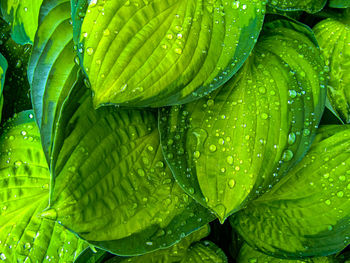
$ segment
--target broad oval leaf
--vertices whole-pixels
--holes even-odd
[[[212,220],[213,216],[204,208],[192,200],[176,183],[163,158],[160,147],[156,116],[154,112],[145,110],[123,110],[113,107],[104,107],[96,111],[93,107],[90,92],[79,84],[73,89],[62,108],[61,114],[55,136],[55,142],[51,165],[53,180],[50,202],[51,207],[46,213],[46,217],[56,219],[84,239],[96,246],[120,255],[137,255],[170,246],[196,229]]]
[[[42,8],[40,12],[38,29],[34,40],[33,49],[29,63],[28,70],[28,76],[31,87],[31,96],[36,120],[40,130],[44,152],[48,160],[51,153],[52,136],[63,101],[67,96],[69,91],[76,81],[79,67],[74,61],[75,56],[73,40],[73,29],[70,22],[71,16],[70,0],[44,0],[42,4]]]
[[[270,256],[260,252],[254,249],[247,244],[245,243],[240,250],[238,258],[237,263],[340,263],[339,259],[338,261],[334,256],[323,257],[307,258],[299,260],[291,259],[282,259]]]
[[[328,0],[272,0],[268,2],[270,6],[285,11],[298,11],[296,10],[306,11],[310,13],[315,13],[321,10],[325,5],[327,1]]]
[[[0,123],[1,121],[2,112],[3,102],[3,97],[2,92],[3,94],[3,89],[5,81],[6,70],[7,70],[8,65],[6,60],[0,52]]]
[[[14,41],[19,44],[29,44],[33,42],[36,30],[37,30],[38,24],[39,11],[43,0],[2,0],[0,4],[1,12],[6,21],[12,24],[12,33],[11,35]]]
[[[321,127],[310,150],[303,160],[294,167],[272,190],[256,200],[248,204],[247,208],[231,218],[231,224],[244,238],[250,245],[268,254],[280,257],[296,258],[314,256],[326,256],[340,251],[349,244],[350,238],[350,151],[350,126],[339,126]]]
[[[350,24],[346,18],[350,18],[350,10],[344,14],[344,20],[326,19],[317,24],[313,29],[326,61],[326,63],[329,67],[329,79],[327,89],[330,103],[335,111],[346,123],[350,123],[350,61]]]
[[[81,34],[74,37],[79,41],[78,48],[82,65],[90,81],[94,95],[94,107],[111,103],[130,106],[160,106],[178,104],[194,100],[214,90],[227,81],[241,66],[251,51],[259,34],[264,16],[265,3],[261,0],[225,1],[168,0],[170,1],[156,0],[144,1],[140,0],[124,1],[90,1],[85,15],[84,8],[88,2],[75,0],[73,19],[76,34]]]
[[[41,212],[48,206],[49,188],[50,177],[48,167],[41,146],[39,132],[34,120],[32,111],[27,111],[19,114],[4,127],[0,139],[0,256],[1,260],[9,262],[73,262],[74,259],[84,247],[83,242],[57,223],[44,219],[40,217]]]
[[[199,202],[216,213],[217,217],[222,221],[229,215],[239,210],[249,199],[253,199],[272,187],[286,172],[292,166],[303,157],[308,148],[323,111],[325,102],[324,63],[320,57],[320,53],[309,30],[303,26],[286,20],[277,20],[266,24],[260,39],[252,53],[240,71],[220,89],[206,98],[185,105],[163,108],[160,112],[160,128],[162,145],[165,157],[181,187]]]

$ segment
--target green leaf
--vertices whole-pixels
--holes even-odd
[[[223,1],[170,0],[128,1],[91,1],[84,14],[87,1],[75,0],[71,2],[73,7],[73,24],[75,28],[75,34],[80,33],[75,39],[79,40],[78,48],[82,65],[90,81],[94,95],[93,103],[95,107],[111,103],[130,106],[157,106],[170,105],[192,101],[214,90],[227,81],[239,69],[250,53],[260,32],[265,10],[265,5],[263,0]]]
[[[311,148],[303,160],[288,173],[272,190],[256,200],[248,204],[247,208],[241,211],[235,216],[231,218],[231,224],[244,238],[250,245],[257,248],[265,253],[279,257],[296,258],[314,256],[326,256],[340,251],[349,244],[350,220],[350,126],[341,125],[321,127]]]
[[[109,253],[103,250],[97,249],[97,251],[93,251],[90,247],[88,247],[75,259],[74,263],[100,263],[104,261],[106,257]]]
[[[180,262],[183,263],[190,262],[199,263],[203,262],[212,263],[228,263],[227,258],[223,251],[213,243],[209,241],[202,241],[204,242],[197,243],[191,247],[185,258]]]
[[[28,44],[33,42],[34,38],[38,25],[38,20],[40,7],[43,0],[2,0],[0,4],[1,12],[3,16],[7,22],[12,24],[12,37],[15,42],[19,44]]]
[[[268,2],[270,6],[283,11],[299,11],[297,10],[305,11],[311,13],[315,13],[323,9],[327,1],[328,0],[272,0]]]
[[[259,41],[241,70],[223,87],[206,98],[189,104],[161,109],[160,114],[160,128],[162,145],[165,157],[181,187],[201,204],[210,208],[222,222],[226,217],[240,209],[248,200],[256,198],[270,188],[296,163],[303,157],[308,148],[313,137],[314,131],[320,120],[324,108],[325,100],[324,64],[310,30],[304,26],[287,20],[277,20],[266,24]]]
[[[181,262],[185,259],[189,260],[189,253],[191,253],[192,248],[190,247],[192,243],[196,242],[205,237],[209,234],[209,225],[206,225],[184,238],[178,243],[168,248],[159,250],[140,256],[128,258],[127,259],[116,256],[106,262],[109,263],[128,263],[126,262],[135,263],[141,263],[145,262],[150,263],[172,263]]]
[[[0,258],[9,262],[72,262],[76,256],[83,248],[83,242],[57,223],[41,218],[40,213],[48,206],[49,178],[50,176],[46,161],[41,146],[39,132],[33,118],[33,111],[27,111],[19,114],[4,127],[0,139],[0,242]]]
[[[98,110],[93,109],[90,91],[85,89],[80,82],[74,88],[67,99],[62,109],[55,137],[51,166],[52,176],[52,185],[50,202],[51,208],[46,213],[46,217],[56,219],[84,239],[96,246],[119,255],[138,255],[171,245],[213,219],[212,215],[188,196],[176,183],[163,158],[160,147],[156,116],[154,112],[146,110],[124,110],[114,107],[104,107]]]
[[[350,9],[345,14],[343,20],[329,19],[324,20],[317,24],[313,29],[322,51],[323,55],[326,59],[326,63],[329,67],[328,96],[331,105],[344,122],[350,123],[350,91],[349,87],[350,83],[350,47],[348,44],[350,41]]]
[[[237,262],[240,263],[336,263],[341,261],[336,260],[334,256],[324,257],[308,258],[299,260],[289,259],[282,259],[270,256],[260,252],[254,249],[247,244],[245,243],[242,247],[239,254]]]
[[[346,8],[350,7],[350,0],[329,0],[329,4],[328,2],[329,7],[334,8]]]
[[[74,60],[75,55],[74,51],[73,34],[73,29],[70,22],[71,16],[70,0],[44,0],[40,14],[39,26],[35,37],[32,54],[29,63],[28,72],[28,76],[31,86],[31,94],[36,120],[38,124],[42,138],[43,148],[48,160],[51,153],[52,137],[62,104],[72,86],[73,86],[77,78],[77,74],[79,67]]]
[[[2,111],[3,103],[3,96],[2,96],[4,84],[5,82],[5,78],[6,72],[8,65],[6,60],[0,52],[0,122],[1,120]]]

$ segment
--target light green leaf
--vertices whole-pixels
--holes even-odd
[[[165,157],[181,187],[196,200],[213,211],[221,221],[244,206],[248,200],[254,199],[269,189],[296,163],[302,158],[308,148],[323,111],[325,102],[324,64],[310,30],[302,25],[284,20],[276,20],[265,25],[260,40],[241,70],[223,87],[206,98],[189,104],[161,109],[160,114],[160,128],[162,145]]]
[[[28,44],[33,42],[34,38],[38,25],[38,20],[40,7],[43,0],[2,0],[0,4],[1,12],[6,21],[12,24],[12,37],[16,43],[21,44]]]
[[[299,260],[289,259],[282,259],[270,256],[260,252],[254,249],[247,244],[245,243],[242,247],[239,254],[237,262],[240,263],[337,263],[341,261],[336,260],[334,256],[323,257],[309,258]]]
[[[3,103],[3,97],[2,92],[3,94],[3,89],[5,81],[6,70],[7,70],[8,65],[6,60],[0,52],[0,122],[1,120],[2,111]]]
[[[344,20],[326,19],[317,24],[313,29],[329,68],[328,97],[331,105],[344,122],[350,123],[350,87],[349,89],[350,81],[350,45],[347,44],[350,43],[350,8],[344,15]]]
[[[88,247],[75,259],[74,263],[100,263],[104,261],[107,255],[109,255],[109,253],[103,250],[97,249],[97,251],[93,251],[90,247]]]
[[[315,13],[321,10],[325,5],[327,1],[328,0],[272,0],[268,2],[270,6],[285,11],[296,11],[300,10],[309,12],[310,13]]]
[[[45,154],[48,160],[51,152],[52,136],[63,101],[67,96],[69,91],[76,81],[79,67],[74,61],[73,29],[70,22],[71,16],[70,0],[44,0],[40,14],[39,26],[35,37],[32,54],[30,60],[28,70],[28,76],[31,86],[31,94],[35,115],[41,134],[42,142]]]
[[[57,223],[40,218],[40,213],[48,206],[49,178],[49,172],[45,158],[41,146],[39,132],[33,118],[33,113],[30,111],[21,113],[8,123],[2,130],[2,134],[0,138],[0,239],[0,258],[8,262],[73,262],[74,259],[84,247],[83,242]]]
[[[209,263],[228,263],[227,258],[223,251],[213,243],[209,241],[202,241],[204,242],[197,243],[191,247],[190,248],[186,256],[180,263],[188,263],[186,262],[200,263],[204,262]]]
[[[250,53],[257,39],[261,28],[265,10],[264,0],[224,1],[173,0],[165,1],[161,0],[101,1],[90,1],[86,14],[84,12],[88,1],[73,0],[73,24],[75,28],[75,34],[80,33],[75,39],[79,40],[78,48],[83,68],[90,80],[94,96],[93,102],[95,107],[111,103],[130,106],[157,106],[170,105],[192,101],[214,90],[227,81],[239,69]]]
[[[350,0],[329,0],[329,7],[336,8],[346,8],[350,7]]]
[[[53,178],[50,201],[51,209],[46,212],[46,217],[59,220],[64,225],[89,242],[94,245],[119,255],[136,255],[141,254],[172,245],[196,229],[212,220],[213,216],[206,209],[195,203],[176,183],[169,169],[166,165],[161,152],[155,112],[147,110],[124,110],[114,107],[104,107],[98,110],[94,110],[92,103],[90,91],[85,89],[80,82],[74,88],[67,99],[62,109],[55,137],[51,168]]]
[[[249,203],[247,207],[231,219],[231,224],[244,238],[249,244],[268,254],[280,257],[296,258],[314,256],[326,256],[340,251],[349,244],[350,238],[350,144],[350,126],[337,126],[321,127],[313,145],[303,160],[288,173],[272,190],[256,200]]]

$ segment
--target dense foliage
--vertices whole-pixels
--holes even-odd
[[[1,0],[0,9],[0,260],[7,262],[73,262],[77,263],[118,262],[205,262],[271,263],[350,262],[350,143],[350,0],[231,0]]]

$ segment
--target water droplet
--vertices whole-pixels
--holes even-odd
[[[137,171],[138,175],[142,177],[145,176],[145,173],[143,169],[139,168]]]
[[[293,152],[290,150],[286,150],[283,152],[282,159],[284,161],[290,161],[293,157]]]
[[[232,156],[228,156],[226,159],[226,162],[230,165],[232,165],[234,161],[233,157]]]
[[[228,182],[228,185],[231,189],[234,188],[235,184],[235,180],[234,179],[230,179]]]
[[[330,200],[326,200],[325,203],[327,205],[331,205],[331,201]]]
[[[217,147],[213,144],[209,146],[209,150],[212,152],[215,152],[217,149]]]
[[[195,151],[193,155],[194,155],[195,158],[199,158],[201,154],[200,153],[199,151]]]
[[[5,259],[6,261],[6,255],[3,253],[0,254],[0,259],[4,261]]]
[[[288,143],[291,145],[295,143],[296,137],[295,133],[294,132],[290,132],[292,133],[289,133],[288,138]]]
[[[262,119],[266,120],[268,118],[268,114],[264,113],[262,113],[261,116]]]
[[[89,55],[92,55],[94,51],[93,48],[89,47],[86,49],[86,53]]]

